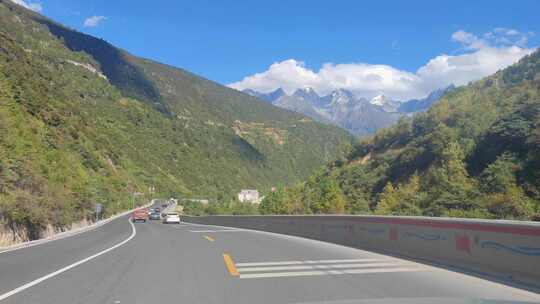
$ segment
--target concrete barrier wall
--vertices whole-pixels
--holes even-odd
[[[183,217],[184,221],[194,223],[225,226],[258,230],[304,237],[404,257],[486,277],[496,280],[540,290],[540,223],[515,221],[504,221],[414,217],[358,216],[208,216],[204,217]]]

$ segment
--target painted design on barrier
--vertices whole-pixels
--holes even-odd
[[[403,237],[408,238],[416,238],[421,239],[427,241],[438,241],[447,240],[447,238],[448,237],[437,234],[423,234],[417,233],[408,232],[404,233]]]
[[[456,250],[458,251],[462,251],[466,252],[470,254],[471,252],[471,243],[470,238],[466,235],[462,235],[456,234],[455,237],[455,242]]]
[[[385,229],[368,229],[370,228],[366,229],[366,231],[370,234],[375,235],[379,235],[385,232]]]
[[[481,248],[500,250],[508,251],[512,253],[523,255],[532,256],[540,256],[540,248],[534,247],[512,246],[499,243],[491,241],[482,241],[480,244]]]

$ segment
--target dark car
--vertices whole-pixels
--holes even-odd
[[[158,207],[157,206],[154,210],[155,213],[160,213],[161,209]]]
[[[160,214],[156,212],[154,212],[150,214],[149,219],[150,220],[160,220]]]

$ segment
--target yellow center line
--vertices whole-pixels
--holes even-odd
[[[230,255],[226,253],[223,254],[224,262],[228,271],[231,276],[235,276],[238,277],[239,275],[239,273]]]
[[[207,235],[202,236],[209,241],[211,242],[215,241],[215,239]]]

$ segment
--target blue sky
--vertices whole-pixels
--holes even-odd
[[[338,1],[240,1],[181,1],[73,0],[69,1],[51,0],[26,0],[26,4],[39,3],[43,14],[73,28],[104,39],[137,55],[187,69],[205,77],[224,84],[236,83],[237,88],[252,87],[265,92],[282,85],[290,91],[299,86],[313,86],[324,93],[341,84],[323,85],[323,81],[332,82],[339,78],[347,79],[342,85],[356,91],[360,95],[372,95],[380,91],[400,99],[420,95],[447,82],[422,79],[415,89],[387,89],[388,84],[396,86],[395,78],[419,77],[418,70],[440,55],[457,56],[483,51],[471,39],[485,42],[483,46],[498,50],[517,46],[521,51],[490,56],[506,56],[483,73],[500,67],[540,45],[540,1],[527,0],[515,1]],[[284,73],[278,77],[267,74],[266,79],[250,79],[251,74],[267,72],[272,63],[282,63],[292,69],[295,75]],[[385,65],[393,73],[387,86],[374,82],[374,87],[356,89],[353,77],[359,76],[358,82],[376,79],[386,79],[388,71],[375,69],[376,65]],[[321,78],[320,70],[325,63],[332,63],[334,77],[321,79],[302,79],[302,73],[312,73]],[[471,80],[464,76],[450,79],[456,83]],[[291,84],[287,82],[289,77],[296,78]],[[452,35],[461,31],[462,35],[457,38]],[[372,77],[362,80],[361,75]],[[474,77],[484,76],[479,72]]]

